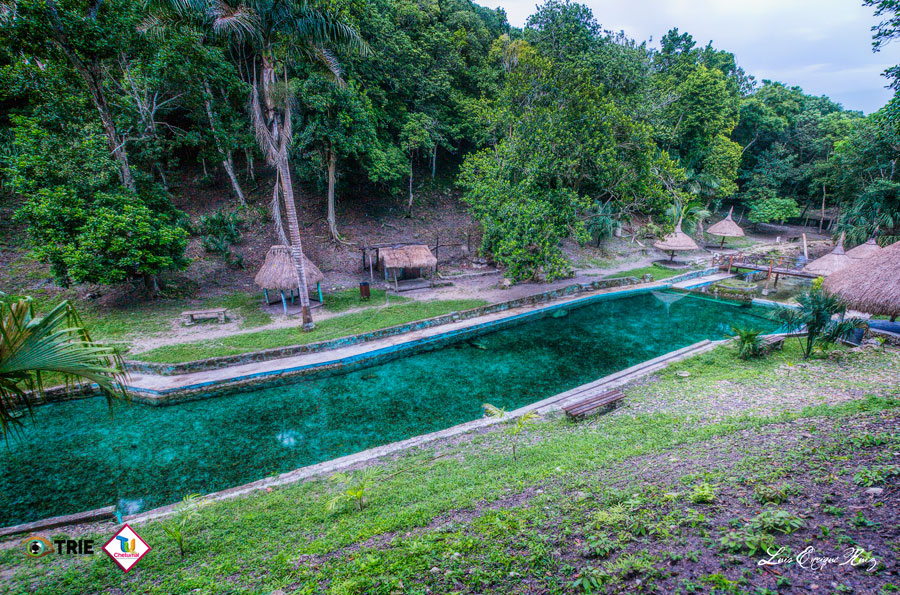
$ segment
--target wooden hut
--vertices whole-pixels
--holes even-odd
[[[680,218],[672,234],[666,236],[661,240],[654,243],[655,247],[670,254],[670,261],[674,260],[674,253],[677,251],[686,251],[699,250],[698,246],[692,238],[682,231],[682,221]]]
[[[854,260],[845,253],[843,246],[844,238],[843,231],[837,244],[831,252],[809,263],[803,267],[803,271],[820,276],[826,277],[850,265]]]
[[[262,267],[255,277],[255,283],[264,290],[267,305],[273,303],[270,299],[269,291],[279,291],[285,314],[287,314],[287,298],[289,297],[292,303],[296,293],[299,297],[300,287],[300,281],[296,267],[293,260],[290,247],[282,245],[271,246],[267,253]],[[307,280],[307,287],[316,287],[319,302],[323,303],[321,283],[324,279],[323,273],[304,255],[304,263]],[[288,297],[284,293],[288,291]]]
[[[726,237],[744,237],[745,233],[741,227],[733,220],[733,206],[729,211],[728,215],[722,220],[708,228],[705,233],[723,238],[722,239],[720,249],[724,247]]]
[[[418,279],[429,274],[433,275],[437,266],[437,259],[426,245],[404,245],[402,246],[379,248],[378,253],[378,265],[387,281],[393,281],[396,290],[400,291],[400,281]]]
[[[875,315],[887,316],[894,319],[900,315],[900,242],[897,242],[864,259],[855,260],[848,266],[828,277],[822,286],[825,290],[841,297],[851,309]]]
[[[865,242],[846,252],[846,255],[854,259],[864,259],[879,253],[882,249],[877,243],[874,237]]]

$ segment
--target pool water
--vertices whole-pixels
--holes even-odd
[[[570,308],[564,316],[542,315],[519,324],[445,346],[343,374],[306,379],[230,395],[163,407],[120,405],[111,419],[105,400],[98,398],[50,404],[38,408],[21,435],[0,448],[0,526],[117,504],[124,515],[175,502],[188,493],[208,493],[380,445],[448,427],[480,417],[485,401],[509,411],[704,339],[720,339],[732,325],[775,330],[764,310],[671,293],[647,291]]]

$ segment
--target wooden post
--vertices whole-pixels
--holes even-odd
[[[283,291],[280,292],[281,296],[283,305],[284,313],[286,316],[288,313],[287,305],[286,301],[285,296]]]
[[[370,279],[370,283],[374,284],[374,272],[373,261],[371,252],[368,253],[369,265]]]
[[[734,255],[730,255],[729,258],[729,262],[727,271],[730,275],[731,274]]]
[[[395,290],[399,293],[398,273],[397,269],[394,269],[394,276]]]
[[[363,246],[361,249],[362,255],[362,266],[363,272],[365,272],[366,264],[366,256],[368,252],[367,246]],[[370,260],[371,262],[371,257]]]
[[[264,288],[264,293],[266,305],[269,305],[269,298],[268,294],[267,289]]]
[[[772,270],[774,266],[774,258],[771,262],[770,260],[770,266],[768,270],[765,287],[763,291],[763,295],[768,295],[768,290],[770,279],[772,274]]]
[[[320,304],[324,304],[323,296],[321,288],[321,282],[317,283],[317,291]]]

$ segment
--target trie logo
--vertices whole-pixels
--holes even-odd
[[[103,549],[123,571],[127,572],[151,549],[126,523],[103,547]]]

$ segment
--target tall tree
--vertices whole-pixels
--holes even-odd
[[[314,327],[309,304],[309,293],[293,187],[289,151],[293,137],[292,104],[293,99],[289,82],[289,67],[300,62],[313,63],[321,66],[332,75],[338,84],[342,84],[339,62],[330,48],[335,46],[364,53],[368,51],[368,46],[353,28],[330,11],[322,10],[317,4],[304,0],[245,0],[231,6],[219,0],[172,0],[190,3],[197,11],[209,15],[215,29],[230,37],[235,45],[234,51],[250,89],[249,111],[253,129],[261,150],[268,163],[275,168],[277,177],[273,215],[280,220],[278,202],[284,206],[287,231],[298,276],[303,328],[308,331]]]
[[[123,0],[13,0],[12,4],[0,10],[0,29],[5,40],[38,60],[48,61],[63,57],[75,71],[87,91],[100,119],[110,153],[116,158],[121,183],[133,192],[137,187],[129,162],[125,137],[120,133],[107,94],[109,73],[123,49],[132,45],[135,38],[136,4]]]

